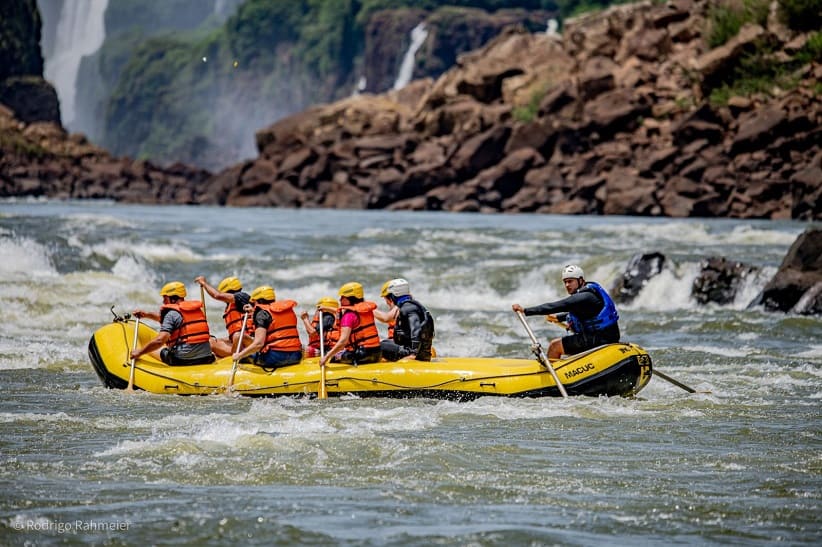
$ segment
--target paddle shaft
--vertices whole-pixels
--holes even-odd
[[[127,391],[134,391],[134,385],[135,367],[136,359],[132,356],[130,363],[130,371],[128,384]],[[138,339],[138,332],[141,318],[137,317],[135,324],[133,340],[132,351],[136,350]]]
[[[696,393],[696,390],[680,382],[665,374],[654,368],[652,371],[654,375],[658,376],[676,386],[681,388],[686,391],[690,393]]]
[[[319,329],[320,351],[321,363],[324,358],[325,353],[324,346],[325,341],[324,338],[324,318],[322,309],[318,306],[317,310],[319,315]],[[318,389],[318,399],[327,399],[326,376],[326,369],[325,365],[320,365],[320,379]]]
[[[202,310],[204,315],[208,315],[206,313],[206,309],[205,292],[204,288],[201,284],[200,289],[202,306]]]
[[[248,315],[248,311],[243,316],[242,323],[237,345],[235,352],[239,352],[242,348],[242,346]],[[233,363],[228,384],[228,392],[231,392],[233,389],[234,380],[239,361],[234,359]]]
[[[548,369],[552,376],[563,398],[567,398],[568,395],[564,387],[546,355],[545,355],[539,342],[525,319],[524,313],[518,310],[517,315],[527,332],[533,344],[534,349],[538,359],[542,365]]]

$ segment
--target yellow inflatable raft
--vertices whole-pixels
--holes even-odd
[[[326,388],[329,396],[352,394],[362,397],[422,397],[461,400],[469,400],[484,396],[530,397],[561,396],[551,373],[535,359],[470,357],[437,357],[430,362],[405,360],[357,366],[333,363],[326,366]],[[558,377],[569,395],[608,396],[633,396],[647,384],[652,374],[651,359],[647,352],[636,344],[620,343],[604,346],[552,363]],[[149,356],[144,356],[135,362],[134,387],[148,392],[196,395],[225,393],[228,389],[233,363],[229,356],[209,365],[169,366]],[[252,364],[239,363],[231,390],[235,394],[251,396],[288,396],[317,394],[320,381],[320,369],[317,358],[306,358],[301,363],[269,371]],[[108,388],[127,389],[131,367],[129,354],[133,342],[135,321],[119,319],[95,331],[89,342],[89,356],[96,373]],[[156,336],[157,331],[141,323],[137,332],[138,344],[142,345]]]

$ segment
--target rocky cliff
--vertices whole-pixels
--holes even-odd
[[[789,56],[807,37],[789,33],[774,22],[769,28],[751,24],[721,48],[708,49],[703,38],[709,2],[679,0],[662,4],[648,2],[623,6],[568,22],[561,39],[512,29],[480,50],[461,56],[457,66],[435,81],[418,81],[408,89],[377,96],[360,96],[292,116],[256,134],[260,157],[216,175],[203,202],[248,205],[484,211],[780,218],[820,218],[822,175],[820,148],[821,108],[816,84],[822,74],[819,63],[810,63],[796,69],[800,83],[790,91],[731,98],[725,106],[712,106],[707,96],[756,40],[778,44],[773,53]]]
[[[378,95],[360,95],[293,115],[257,133],[258,157],[213,175],[178,165],[167,172],[146,163],[112,159],[100,151],[54,151],[60,132],[5,118],[4,127],[18,127],[15,155],[5,152],[0,167],[4,195],[49,195],[71,197],[104,197],[126,201],[353,208],[697,216],[819,219],[822,215],[822,167],[819,86],[822,69],[818,59],[795,64],[810,35],[786,30],[772,17],[767,25],[748,25],[722,47],[708,49],[704,36],[710,3],[702,0],[676,0],[625,5],[567,22],[561,38],[511,28],[479,50],[460,56],[456,65],[436,80],[418,80],[401,90]],[[708,100],[753,48],[766,41],[770,54],[794,64],[795,85],[749,96],[733,96],[720,106]],[[63,139],[87,147],[79,136]]]
[[[48,121],[60,124],[59,102],[54,87],[43,79],[43,59],[40,49],[41,21],[35,0],[17,0],[0,3],[0,102],[13,109],[19,119],[25,122]]]
[[[211,175],[206,171],[183,165],[160,167],[147,162],[114,157],[106,151],[89,143],[82,134],[69,135],[61,125],[59,102],[53,86],[43,79],[43,59],[40,47],[41,21],[35,0],[15,0],[0,3],[0,197],[19,196],[43,196],[55,198],[119,198],[126,194],[133,196],[145,192],[147,202],[192,201],[197,193],[191,190],[204,182]]]

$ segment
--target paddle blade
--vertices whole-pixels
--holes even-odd
[[[328,395],[327,396],[326,379],[326,366],[320,366],[320,380],[318,390],[318,399],[327,399]]]

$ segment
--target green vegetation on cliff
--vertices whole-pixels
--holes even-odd
[[[739,63],[729,69],[722,80],[710,91],[710,99],[713,104],[724,105],[732,96],[751,96],[757,94],[772,95],[776,89],[793,89],[800,78],[796,71],[811,62],[822,60],[822,33],[816,32],[810,36],[806,44],[789,59],[778,57],[769,39],[759,39],[755,46],[741,56]],[[745,24],[753,23],[766,26],[769,15],[771,0],[743,0],[739,2],[719,3],[710,10],[707,25],[706,41],[711,48],[721,46],[734,37]],[[779,0],[777,13],[781,22],[796,30],[807,30],[817,28],[822,24],[822,0]]]
[[[370,15],[383,8],[412,7],[433,10],[446,4],[491,10],[506,8],[553,9],[578,3],[546,0],[481,0],[444,2],[432,0],[385,1],[381,0],[245,0],[223,26],[208,28],[211,21],[200,14],[202,31],[168,33],[165,12],[136,13],[137,0],[114,0],[106,14],[107,28],[115,28],[117,33],[106,40],[95,61],[108,90],[106,105],[91,114],[104,112],[105,128],[100,130],[101,143],[116,153],[165,161],[184,160],[213,168],[254,153],[253,130],[310,105],[339,99],[354,91],[365,46],[364,26]],[[196,17],[191,14],[184,19],[190,29]],[[176,0],[185,9],[191,8],[192,1]],[[162,23],[149,29],[149,21],[158,20]],[[100,91],[87,89],[89,95]]]
[[[32,75],[43,76],[43,60],[39,46],[41,34],[41,19],[34,0],[0,1],[0,80],[15,76]]]

